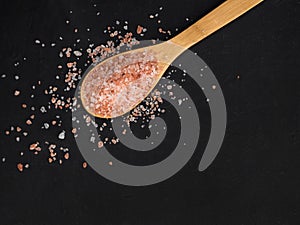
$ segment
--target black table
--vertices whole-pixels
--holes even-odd
[[[157,32],[158,23],[155,27],[148,16],[153,12],[159,12],[159,7],[163,6],[160,16],[163,26],[173,31],[172,36],[186,28],[221,3],[222,1],[197,1],[191,0],[181,1],[105,1],[4,1],[0,3],[1,16],[0,36],[1,62],[0,73],[8,76],[4,79],[0,78],[1,108],[1,120],[0,157],[6,159],[5,163],[0,162],[0,212],[2,225],[99,224],[107,225],[114,224],[165,225],[185,224],[192,225],[207,224],[284,225],[299,224],[299,162],[300,158],[299,147],[300,112],[299,79],[298,69],[299,65],[299,2],[291,0],[268,0],[248,13],[195,46],[191,50],[198,53],[214,72],[223,90],[228,112],[227,132],[220,152],[211,166],[201,173],[196,170],[206,138],[200,139],[199,151],[180,172],[168,180],[152,186],[138,187],[123,186],[109,181],[101,177],[90,168],[82,169],[81,164],[84,160],[78,150],[73,138],[69,136],[64,140],[71,150],[71,159],[62,166],[48,164],[45,152],[37,157],[31,154],[24,156],[31,164],[29,169],[21,173],[15,167],[20,158],[19,152],[28,149],[27,144],[44,135],[40,130],[32,130],[26,142],[18,143],[11,137],[6,137],[4,133],[11,126],[25,121],[24,111],[19,107],[24,99],[14,97],[13,92],[18,86],[23,90],[21,95],[30,95],[32,83],[40,79],[45,87],[53,81],[57,71],[58,58],[57,53],[66,42],[59,42],[57,38],[62,35],[65,41],[80,37],[80,46],[87,46],[89,37],[93,43],[104,43],[108,37],[101,35],[106,25],[111,24],[116,20],[128,20],[132,31],[139,24],[146,26],[148,30],[142,39],[158,38],[165,40],[163,35]],[[66,128],[71,126],[71,113],[66,113],[62,115]],[[47,97],[42,96],[29,100],[38,106]],[[37,39],[44,40],[46,48],[37,47],[33,42]],[[56,40],[57,46],[53,48],[49,47],[51,40]],[[78,34],[74,35],[73,28],[79,28]],[[18,75],[22,78],[16,82],[14,75]],[[65,20],[71,20],[70,26],[66,26]],[[23,62],[18,66],[14,66],[17,60]],[[56,137],[58,132],[54,131],[51,135]],[[21,61],[25,56],[27,62]],[[87,33],[86,28],[92,29]]]

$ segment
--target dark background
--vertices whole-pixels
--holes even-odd
[[[45,84],[53,82],[58,60],[57,53],[64,44],[57,41],[61,34],[65,40],[74,40],[73,28],[80,28],[76,37],[81,37],[81,47],[87,46],[87,36],[95,43],[104,43],[107,39],[102,32],[105,26],[112,23],[117,19],[129,21],[130,28],[134,30],[137,24],[145,25],[148,29],[144,39],[155,38],[164,39],[147,16],[152,12],[157,12],[160,6],[165,7],[159,15],[163,22],[163,26],[174,31],[177,26],[182,31],[222,2],[218,0],[197,1],[193,0],[177,1],[117,1],[113,0],[93,1],[7,1],[1,0],[0,5],[0,73],[7,73],[10,77],[0,80],[1,108],[1,136],[0,140],[1,158],[6,157],[7,161],[0,164],[0,204],[0,225],[58,225],[62,224],[145,225],[216,225],[271,225],[276,224],[295,225],[300,223],[300,195],[299,191],[300,175],[299,131],[300,127],[299,68],[299,0],[279,0],[267,1],[195,46],[191,49],[199,54],[214,72],[223,90],[228,110],[228,122],[227,131],[222,148],[214,162],[206,171],[199,173],[196,168],[201,156],[201,149],[179,173],[162,183],[145,187],[128,187],[113,183],[101,177],[90,168],[82,169],[81,164],[83,160],[71,136],[65,140],[72,150],[72,160],[67,161],[62,167],[49,165],[46,158],[37,160],[35,156],[26,156],[31,165],[30,169],[20,174],[16,169],[16,163],[20,160],[19,152],[28,148],[24,143],[18,143],[3,135],[3,130],[24,120],[25,116],[19,106],[22,101],[13,97],[13,90],[18,86],[29,93],[31,83],[40,79]],[[49,44],[53,39],[59,44],[55,49],[36,47],[33,41],[38,38]],[[12,64],[26,56],[28,61],[16,69]],[[63,115],[66,127],[71,126],[71,113]],[[32,132],[31,141],[36,136],[46,135],[37,130]],[[12,78],[15,73],[21,74],[22,78],[18,83]],[[42,97],[32,100],[37,105],[46,99]],[[65,19],[70,19],[72,25],[66,26]],[[82,28],[91,28],[91,32],[87,33]],[[95,16],[97,11],[101,13],[100,17]]]

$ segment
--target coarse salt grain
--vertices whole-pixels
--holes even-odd
[[[21,92],[19,90],[15,90],[14,94],[15,96],[19,96]]]
[[[98,143],[98,148],[102,148],[103,147],[103,143],[104,142],[100,141]]]
[[[170,90],[172,89],[172,85],[167,85],[167,89]]]
[[[43,105],[40,109],[40,110],[42,113],[46,113],[47,111],[45,107]]]
[[[143,30],[143,27],[139,25],[137,27],[137,31],[136,29],[137,34],[141,34]]]
[[[21,172],[23,171],[23,164],[22,163],[18,163],[17,165],[17,169]]]
[[[58,136],[58,138],[62,140],[65,139],[65,131],[63,130]]]
[[[65,153],[64,157],[67,161],[69,158],[69,153]]]
[[[48,123],[44,123],[44,128],[47,129],[48,129],[50,125]]]
[[[74,55],[79,57],[80,56],[83,54],[79,51],[77,50],[76,49],[73,53]]]

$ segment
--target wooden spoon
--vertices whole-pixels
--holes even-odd
[[[152,90],[163,75],[171,63],[182,53],[187,49],[240,16],[264,0],[227,0],[211,12],[169,41],[154,45],[129,51],[116,55],[105,60],[94,67],[84,78],[81,88],[81,98],[84,108],[91,114],[100,118],[111,118],[123,115],[128,112],[141,102]]]

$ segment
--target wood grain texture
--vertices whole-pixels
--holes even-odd
[[[219,6],[214,10],[195,23],[184,31],[171,39],[172,42],[181,46],[185,48],[189,48],[196,43],[202,40],[211,34],[234,20],[257,5],[264,0],[228,0]]]

